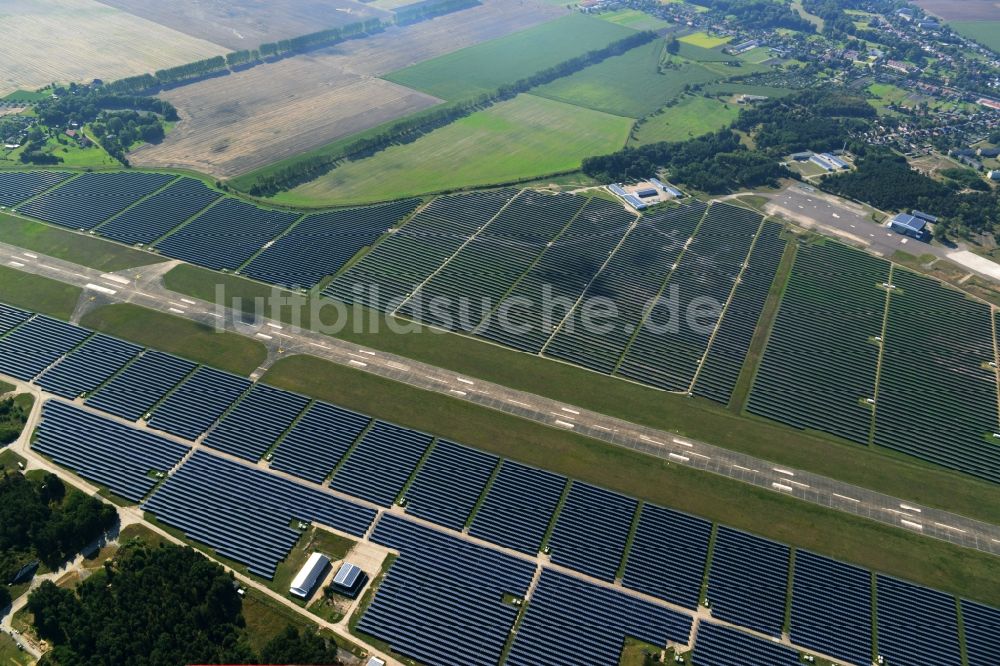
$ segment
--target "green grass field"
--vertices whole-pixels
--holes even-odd
[[[681,42],[705,49],[713,49],[728,43],[732,37],[723,37],[710,35],[703,31],[690,34],[679,38]]]
[[[653,112],[681,93],[685,85],[717,81],[721,76],[696,63],[682,62],[675,57],[672,62],[680,64],[678,69],[659,69],[663,50],[663,40],[655,40],[581,71],[532,90],[533,94],[596,110],[632,118],[638,118]]]
[[[479,44],[393,72],[383,78],[449,100],[463,99],[494,90],[502,84],[515,81],[633,34],[632,29],[610,22],[576,13],[504,37]]]
[[[949,21],[949,25],[957,32],[966,37],[974,40],[982,44],[1000,54],[1000,21],[979,20],[981,21]]]
[[[13,269],[6,266],[0,266],[0,302],[63,319],[70,318],[82,293],[80,288],[61,282]]]
[[[347,204],[386,200],[432,192],[507,182],[578,169],[583,157],[615,151],[625,144],[632,124],[631,120],[530,95],[523,95],[458,120],[408,144],[393,146],[370,157],[346,163],[315,180],[275,196],[272,202],[291,205]]]
[[[636,30],[659,30],[672,25],[668,22],[639,10],[633,9],[621,9],[600,14],[596,16],[603,20]]]
[[[726,127],[737,117],[739,110],[736,104],[723,102],[715,98],[708,98],[701,96],[685,96],[676,105],[648,118],[638,129],[630,145],[640,145],[664,141],[680,141]]]
[[[218,332],[209,327],[188,320],[130,304],[116,304],[100,307],[87,313],[81,320],[82,326],[185,357],[197,362],[242,375],[248,375],[265,361],[267,350],[261,343],[240,335],[228,332]]]
[[[1000,500],[995,485],[928,465],[907,457],[861,447],[818,434],[808,433],[758,418],[748,418],[712,402],[667,393],[536,356],[527,355],[459,335],[423,332],[404,335],[385,330],[357,333],[350,317],[336,337],[528,392],[549,397],[640,424],[671,431],[782,464],[793,466],[915,501],[1000,524]],[[271,287],[241,278],[182,265],[165,275],[167,288],[197,298],[214,300],[215,284],[224,284],[228,296],[240,296],[245,304],[271,293]],[[322,325],[333,326],[333,307],[319,313]],[[290,311],[286,309],[277,318],[290,324]],[[300,324],[308,328],[314,323],[307,319]]]
[[[301,392],[407,426],[426,431],[650,501],[698,514],[722,523],[928,585],[992,603],[1000,602],[1000,577],[996,576],[997,558],[786,497],[773,492],[608,445],[566,431],[549,428],[439,394],[427,392],[343,366],[304,356],[291,356],[276,363],[264,377],[264,381],[286,389]]]
[[[103,240],[45,224],[0,212],[0,241],[57,258],[104,271],[115,272],[129,268],[163,262],[162,257]]]

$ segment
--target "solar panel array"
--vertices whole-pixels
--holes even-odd
[[[709,521],[650,504],[644,504],[629,554],[622,582],[624,586],[691,609],[697,609],[708,555],[712,526]]]
[[[899,290],[891,293],[875,417],[874,443],[993,481],[1000,481],[1000,447],[991,434],[1000,431],[998,420],[996,370],[988,364],[996,361],[990,305],[967,299],[963,293],[944,287],[934,280],[900,269],[893,272],[893,281]]]
[[[429,664],[497,664],[518,612],[517,607],[502,602],[504,594],[524,597],[535,571],[535,564],[412,523],[396,516],[384,514],[371,537],[372,541],[400,551],[400,555],[387,574],[373,600],[358,624],[358,629],[390,643],[397,652]]]
[[[890,263],[831,241],[801,246],[753,386],[747,407],[749,411],[797,427],[821,430],[867,445],[873,414],[863,401],[874,397],[879,348],[871,339],[881,335],[887,292],[878,286],[889,280]]]
[[[16,327],[29,319],[32,315],[32,313],[2,304],[0,304],[0,337],[1,337]]]
[[[399,314],[446,329],[472,331],[488,315],[490,306],[496,307],[519,278],[533,265],[550,242],[557,238],[586,202],[587,198],[570,195],[549,195],[525,190],[507,206],[488,226],[473,237],[446,263],[398,310]]]
[[[120,424],[77,407],[49,400],[43,407],[42,419],[31,447],[50,457],[58,463],[73,469],[82,477],[106,486],[114,493],[132,501],[139,501],[155,486],[156,480],[149,473],[154,470],[164,472],[173,468],[188,453],[188,447],[141,430]]]
[[[570,225],[543,253],[536,263],[520,279],[504,298],[524,303],[501,317],[495,311],[476,334],[522,351],[536,353],[540,351],[569,310],[561,305],[550,306],[559,303],[574,304],[608,259],[636,218],[618,204],[595,198],[590,200]]]
[[[709,579],[708,596],[714,617],[780,638],[784,624],[790,550],[788,546],[727,527],[718,527]]]
[[[702,621],[699,627],[697,640],[692,657],[693,666],[746,666],[749,662],[756,666],[800,666],[799,653],[794,649],[729,628]]]
[[[96,389],[143,351],[141,347],[103,334],[96,334],[87,340],[76,350],[53,366],[37,379],[36,383],[45,390],[65,398],[72,399]]]
[[[748,259],[748,265],[738,283],[701,368],[694,389],[694,394],[725,404],[729,402],[742,368],[786,246],[786,241],[781,238],[782,224],[765,222]]]
[[[317,402],[313,404],[285,436],[274,451],[270,467],[316,483],[321,483],[333,471],[345,454],[371,421],[369,417],[326,403]]]
[[[877,607],[878,653],[891,665],[925,664],[931,652],[936,663],[949,664],[962,664],[958,632],[956,600],[952,596],[883,575],[877,575]]]
[[[637,505],[635,499],[577,481],[572,484],[548,543],[552,561],[606,581],[613,581],[622,559]]]
[[[165,255],[217,270],[236,270],[268,243],[292,224],[300,215],[296,213],[260,208],[238,199],[225,198],[168,236],[156,243],[157,249]]]
[[[400,493],[433,439],[430,435],[377,420],[373,426],[356,446],[334,477],[330,485],[335,489],[386,507],[391,506]]]
[[[88,405],[130,421],[136,421],[143,417],[178,384],[197,368],[196,364],[175,356],[156,351],[147,350],[140,358],[130,365],[86,401]]]
[[[406,507],[407,513],[458,531],[462,530],[485,487],[498,461],[497,456],[445,440],[439,440],[414,479],[406,494]]]
[[[349,303],[360,303],[378,310],[391,311],[420,284],[430,276],[474,233],[493,218],[518,192],[508,189],[437,198],[398,231],[383,241],[359,262],[333,281],[323,293],[327,296]],[[377,293],[368,292],[360,294],[354,292],[355,285],[377,286]]]
[[[255,384],[242,400],[232,409],[204,440],[204,445],[253,462],[260,459],[292,424],[309,403],[309,398],[261,384]]]
[[[631,596],[620,591],[585,582],[552,570],[544,570],[516,635],[506,665],[511,666],[536,666],[540,664],[558,664],[562,666],[592,666],[596,664],[618,665],[626,636],[634,637],[657,646],[665,646],[668,641],[687,644],[693,619],[686,615]]]
[[[471,535],[499,545],[532,555],[538,553],[567,481],[565,477],[546,471],[526,466],[510,460],[504,460],[482,504],[476,514],[470,527]]]
[[[71,173],[50,171],[16,172],[0,172],[0,206],[12,207],[60,183],[70,177]]]
[[[647,305],[659,294],[677,258],[707,209],[706,203],[696,202],[645,215],[631,232],[585,292],[581,301],[545,348],[545,354],[606,374],[613,372],[633,335],[645,318]],[[618,315],[607,321],[611,324],[605,332],[585,324],[585,305],[599,300],[610,301]]]
[[[798,549],[795,559],[790,634],[793,643],[856,664],[868,664],[872,662],[872,593],[871,574],[866,570]]]
[[[307,216],[257,256],[241,272],[259,280],[292,288],[310,289],[327,276],[335,273],[363,248],[373,243],[419,205],[420,199],[409,199],[382,205],[326,212]]]
[[[42,315],[37,315],[8,333],[0,342],[0,372],[23,381],[29,381],[84,341],[90,334],[88,330]]]
[[[1000,663],[1000,609],[995,608],[962,599],[961,606],[968,666],[994,666]]]
[[[127,171],[106,173],[87,172],[19,206],[18,212],[54,224],[69,228],[89,230],[165,185],[177,176],[168,174]]]
[[[651,309],[647,323],[639,330],[621,361],[618,374],[667,390],[686,391],[694,378],[716,326],[723,306],[728,300],[746,260],[762,220],[761,216],[753,211],[725,204],[714,203],[709,209],[694,238],[683,254],[661,297]],[[694,316],[699,303],[706,303],[705,315]]]
[[[239,397],[252,384],[248,379],[203,366],[198,369],[157,407],[149,421],[151,427],[194,441],[211,426]]]
[[[201,211],[218,199],[222,194],[210,188],[199,180],[187,177],[182,177],[168,187],[101,225],[96,231],[101,235],[126,244],[151,244]]]
[[[374,518],[375,512],[314,488],[283,479],[259,469],[238,463],[198,450],[143,504],[142,508],[155,514],[158,520],[183,531],[188,537],[204,543],[221,555],[247,565],[250,572],[271,579],[278,564],[284,559],[300,536],[299,532],[288,525],[294,520],[319,523],[357,537],[364,535]]]

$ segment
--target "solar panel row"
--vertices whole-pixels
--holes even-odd
[[[963,599],[961,605],[968,666],[993,666],[1000,663],[1000,609],[990,607]]]
[[[741,632],[735,629],[706,622],[701,622],[691,662],[696,666],[746,666],[749,662],[756,666],[798,666],[800,662],[797,650]]]
[[[30,318],[32,313],[2,304],[0,304],[0,337],[4,336],[10,331]]]
[[[102,334],[96,334],[87,340],[76,350],[53,366],[35,381],[40,387],[49,392],[65,398],[72,399],[92,391],[100,386],[142,352],[142,347]]]
[[[245,564],[251,572],[269,579],[273,577],[276,567],[287,555],[301,534],[288,525],[294,520],[319,523],[358,537],[364,534],[374,519],[375,512],[332,495],[199,450],[173,474],[142,506],[163,522],[184,531],[187,536],[208,545],[221,555]]]
[[[577,481],[571,486],[548,543],[552,561],[607,581],[613,581],[622,559],[634,515],[638,504],[635,499]]]
[[[0,372],[23,381],[31,380],[81,343],[91,334],[88,330],[42,315],[37,315],[11,331],[0,341]]]
[[[130,421],[137,421],[142,418],[178,384],[195,370],[196,364],[162,352],[148,350],[87,400],[88,405]]]
[[[330,485],[335,489],[386,507],[394,503],[433,439],[430,435],[377,420],[335,475]]]
[[[309,403],[309,398],[264,385],[256,384],[208,435],[203,443],[207,446],[253,462],[259,460],[290,426]]]
[[[98,234],[126,244],[151,244],[207,207],[223,195],[219,192],[213,190],[196,178],[182,177],[166,188],[100,225],[96,230]]]
[[[919,586],[883,575],[877,575],[877,609],[878,653],[891,665],[916,666],[927,662],[928,652],[933,653],[935,662],[945,664],[962,664],[958,633],[956,601],[953,597],[942,592]]]
[[[790,551],[788,546],[727,527],[720,526],[717,531],[709,579],[708,595],[714,617],[779,638],[782,633],[785,617]]]
[[[0,172],[0,206],[12,207],[32,197],[37,195],[69,178],[72,174],[66,172],[46,171],[35,171],[31,172]]]
[[[458,531],[462,530],[485,487],[498,461],[498,457],[445,440],[439,440],[416,476],[406,493],[406,511],[413,515]]]
[[[535,564],[412,523],[396,516],[384,514],[372,535],[372,541],[400,551],[400,556],[393,565],[357,626],[360,630],[389,642],[401,653],[429,664],[497,664],[518,612],[517,607],[503,602],[504,594],[524,598],[535,571]]]
[[[371,421],[369,417],[326,403],[317,402],[313,404],[285,436],[274,451],[271,467],[319,484],[330,474]]]
[[[231,405],[250,387],[251,383],[248,379],[210,368],[202,366],[170,394],[155,410],[149,422],[149,426],[192,441],[208,430]]]
[[[82,477],[106,486],[119,496],[138,502],[155,486],[157,480],[149,473],[153,471],[166,472],[173,468],[188,451],[188,447],[141,430],[123,425],[76,407],[51,400],[44,405],[41,420],[32,447],[50,457],[58,463],[73,469]]]

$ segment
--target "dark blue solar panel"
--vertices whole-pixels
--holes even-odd
[[[41,375],[37,382],[44,390],[69,399],[73,399],[97,388],[139,354],[143,350],[139,346],[101,334],[95,334],[76,350]]]
[[[316,483],[322,483],[338,464],[343,456],[372,420],[368,417],[327,403],[314,403],[281,441],[274,452],[271,467]]]
[[[1000,662],[1000,609],[991,607],[966,600],[962,600],[961,604],[964,628],[966,649],[968,660],[968,666],[997,666]]]
[[[790,551],[787,546],[726,527],[718,527],[709,580],[708,595],[714,617],[780,638],[784,624]]]
[[[150,244],[202,210],[223,195],[213,190],[197,179],[183,177],[168,187],[105,223],[97,230],[99,234],[127,244]]]
[[[439,440],[425,463],[420,470],[406,494],[407,513],[456,530],[462,530],[497,464],[498,457],[445,440]]]
[[[877,576],[877,606],[878,654],[884,657],[890,666],[917,666],[927,663],[929,651],[934,655],[933,662],[943,664],[961,664],[957,619],[957,602],[951,595],[882,575]]]
[[[378,420],[352,452],[333,479],[330,487],[386,507],[391,506],[401,491],[433,439],[430,435],[383,422]]]
[[[309,398],[264,385],[257,384],[212,431],[204,441],[205,445],[251,461],[257,461],[274,444],[308,404]]]
[[[536,666],[542,664],[558,664],[562,666],[618,666],[626,635],[658,646],[665,646],[668,641],[683,644],[688,643],[692,622],[691,617],[610,588],[579,580],[562,573],[545,569],[532,596],[527,612],[519,627],[506,665],[511,666]]]
[[[52,187],[68,178],[71,174],[66,172],[44,171],[34,171],[32,172],[0,172],[0,206],[13,206]]]
[[[20,207],[19,212],[51,223],[74,229],[90,229],[165,185],[176,177],[170,174],[127,171],[101,173],[85,173],[61,186],[43,194]]]
[[[764,666],[800,666],[799,654],[797,650],[732,629],[705,622],[701,622],[692,658],[694,666]]]
[[[188,447],[141,430],[123,425],[77,407],[57,402],[47,402],[43,408],[42,419],[32,446],[57,462],[76,471],[80,476],[108,487],[115,493],[132,501],[138,501],[150,491],[156,483],[150,471],[168,472],[187,454]]]
[[[90,335],[90,331],[39,314],[12,331],[0,341],[0,372],[24,381],[32,379],[82,342]]]
[[[526,466],[509,460],[505,460],[484,501],[477,513],[470,528],[470,535],[532,555],[537,555],[566,483],[566,478],[556,474]]]
[[[240,396],[252,384],[248,379],[203,366],[199,369],[170,395],[155,411],[149,422],[149,426],[193,441],[208,429]]]
[[[136,421],[141,418],[175,386],[196,368],[195,364],[180,358],[157,351],[146,351],[143,355],[113,379],[103,388],[88,399],[86,404],[130,421]]]
[[[143,508],[155,514],[158,520],[182,530],[188,537],[204,543],[221,555],[247,565],[250,572],[272,579],[276,566],[285,558],[301,534],[289,526],[294,519],[324,525],[358,537],[364,535],[375,516],[375,512],[309,486],[284,479],[256,468],[221,458],[199,450],[143,504]]]
[[[866,570],[800,550],[796,554],[794,575],[790,634],[793,643],[856,664],[872,663],[872,596],[871,573]]]
[[[225,269],[236,270],[257,252],[289,226],[300,216],[296,213],[262,209],[238,199],[226,198],[210,208],[155,245],[165,255],[217,270]]]
[[[31,317],[32,313],[8,306],[0,304],[0,338],[2,336]]]
[[[707,558],[712,527],[709,521],[646,503],[642,509],[640,519],[629,554],[622,585],[691,609],[697,609]]]
[[[288,287],[310,289],[327,276],[335,273],[363,248],[370,245],[408,214],[420,203],[420,199],[410,199],[382,205],[326,212],[307,216],[254,259],[242,272],[256,279]]]
[[[549,542],[552,561],[607,581],[613,581],[620,565],[637,505],[635,499],[580,482],[574,482],[561,511]]]
[[[504,594],[524,597],[535,571],[535,564],[384,513],[370,540],[401,552],[381,584],[373,601],[358,624],[358,629],[389,643],[394,650],[427,664],[477,665],[498,663],[505,643],[517,615],[517,607],[502,602]]]

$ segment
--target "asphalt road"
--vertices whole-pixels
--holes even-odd
[[[265,321],[250,331],[235,311],[167,291],[159,279],[174,262],[127,270],[112,275],[0,243],[0,262],[24,271],[75,284],[85,290],[80,309],[107,303],[127,302],[255,337],[270,349],[267,364],[284,355],[308,354],[413,386],[477,404],[552,427],[562,429],[661,458],[670,463],[704,470],[778,493],[980,551],[1000,556],[1000,526],[921,505],[823,476],[775,464],[768,461],[618,419],[544,397],[457,374],[451,371],[390,354],[362,347],[321,334],[288,328],[279,322]]]

